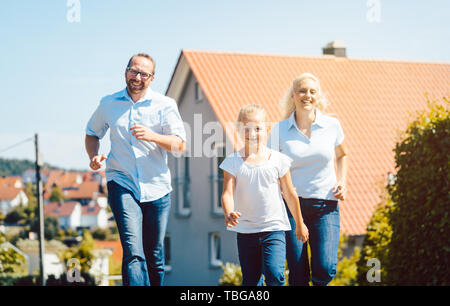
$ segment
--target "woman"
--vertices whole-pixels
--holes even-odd
[[[336,274],[337,256],[340,226],[338,200],[344,200],[346,195],[346,188],[345,183],[347,168],[346,150],[343,142],[344,136],[340,123],[336,118],[323,114],[326,104],[318,79],[313,74],[305,73],[294,79],[292,86],[281,103],[284,120],[275,124],[272,129],[268,145],[290,157],[293,161],[291,167],[292,181],[299,197],[301,209],[305,224],[309,230],[309,242],[311,253],[311,270],[308,261],[308,249],[306,245],[296,239],[296,223],[289,213],[292,230],[285,233],[290,285],[309,285],[310,280],[315,285],[321,285],[326,286]]]

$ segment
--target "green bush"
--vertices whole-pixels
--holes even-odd
[[[357,264],[357,277],[356,281],[357,285],[364,286],[370,285],[375,286],[383,285],[386,278],[386,271],[385,267],[387,266],[389,259],[389,250],[392,233],[392,228],[390,224],[390,214],[393,204],[391,198],[386,198],[378,207],[374,213],[367,227],[367,232],[363,244],[360,258]],[[370,265],[370,259],[375,259],[379,261],[380,265],[379,274],[380,272],[380,282],[373,281],[369,282],[367,278],[369,271],[374,266]]]
[[[329,284],[329,286],[352,286],[356,284],[357,270],[357,263],[360,258],[360,248],[355,246],[354,250],[353,255],[349,258],[343,256],[343,249],[348,246],[348,236],[341,236],[339,244],[338,252],[338,256],[337,271],[336,275],[333,279]]]
[[[221,266],[224,272],[223,273],[219,281],[219,285],[222,286],[240,286],[242,283],[242,273],[240,265],[232,263],[227,262],[224,266],[223,263]]]
[[[449,224],[450,182],[449,168],[450,164],[450,123],[448,99],[444,98],[444,103],[430,103],[430,111],[421,113],[409,126],[401,142],[395,146],[395,158],[397,170],[396,183],[388,190],[395,204],[391,213],[392,237],[389,252],[390,259],[386,268],[386,280],[389,285],[450,285],[450,228]]]

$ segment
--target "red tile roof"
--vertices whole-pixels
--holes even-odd
[[[6,187],[10,187],[23,188],[24,186],[22,182],[22,177],[20,176],[7,176],[3,177],[0,177],[0,186]]]
[[[86,181],[77,186],[72,189],[66,190],[63,191],[64,197],[67,199],[93,199],[99,193],[100,183],[95,181]]]
[[[95,243],[95,248],[98,249],[107,249],[112,250],[112,256],[116,261],[116,262],[120,263],[122,262],[123,252],[120,240],[114,241],[100,241],[96,240]]]
[[[67,217],[71,215],[77,205],[81,204],[77,202],[64,202],[60,203],[56,202],[52,202],[44,205],[44,214],[49,216],[60,217]]]
[[[220,123],[224,126],[229,122],[234,122],[241,106],[254,103],[263,105],[267,110],[272,121],[280,121],[279,102],[290,86],[293,79],[304,72],[309,72],[317,76],[321,81],[322,88],[331,104],[326,112],[335,114],[343,126],[349,158],[348,187],[348,199],[341,203],[341,229],[344,234],[357,235],[366,233],[366,226],[376,206],[380,201],[381,190],[386,181],[387,172],[395,173],[393,149],[398,138],[398,132],[404,130],[415,111],[427,108],[425,93],[432,99],[439,99],[450,94],[450,65],[446,63],[434,63],[363,59],[354,59],[330,56],[311,57],[223,52],[209,52],[189,50],[183,50],[172,80],[167,91],[168,96],[173,92],[172,88],[178,80],[176,74],[181,61],[186,61],[195,76]],[[227,134],[232,141],[232,131],[227,130]]]
[[[20,192],[21,190],[22,192],[23,188],[16,188],[12,186],[7,185],[6,188],[4,185],[0,185],[0,200],[10,201],[16,198]]]
[[[96,202],[91,202],[90,204],[82,206],[82,215],[96,215],[100,212],[101,208]],[[91,204],[92,203],[94,204]]]

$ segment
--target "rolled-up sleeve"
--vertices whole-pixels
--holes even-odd
[[[171,101],[164,110],[162,116],[162,120],[161,124],[162,128],[163,135],[175,135],[179,137],[186,142],[186,133],[182,119],[175,101]]]
[[[100,139],[102,139],[106,133],[109,127],[107,123],[108,122],[105,122],[102,110],[102,103],[100,103],[100,104],[95,111],[91,117],[87,124],[86,130],[86,134],[91,136],[95,136],[99,138]]]

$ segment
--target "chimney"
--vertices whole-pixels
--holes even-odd
[[[333,55],[337,57],[346,57],[346,48],[345,44],[341,41],[337,40],[330,42],[323,48],[323,55]]]

